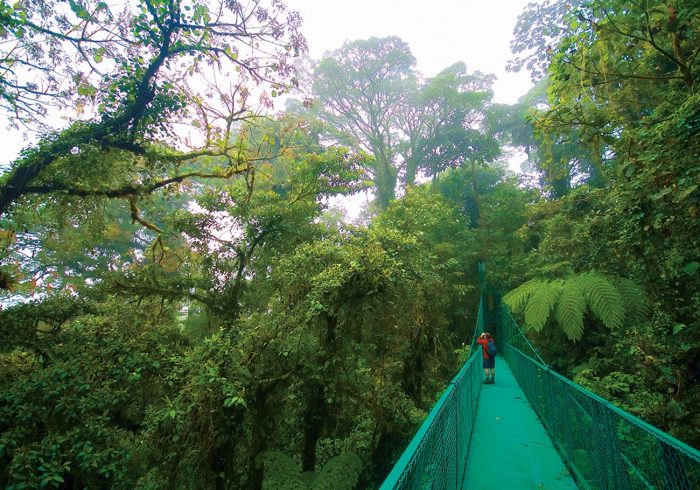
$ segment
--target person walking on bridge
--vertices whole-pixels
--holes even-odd
[[[495,343],[490,333],[484,332],[477,338],[476,342],[481,346],[483,362],[484,374],[485,377],[484,384],[495,384]],[[489,344],[493,346],[491,348]],[[488,375],[490,370],[490,376]]]

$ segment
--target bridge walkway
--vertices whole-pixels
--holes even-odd
[[[480,393],[475,422],[467,458],[467,470],[462,488],[486,490],[521,489],[576,489],[577,487],[543,427],[503,357],[496,357],[496,384],[483,386]]]
[[[486,329],[496,327],[499,350],[496,360],[497,385],[482,384],[481,354],[473,339],[470,357],[448,385],[383,483],[379,490],[418,489],[571,489],[575,488],[629,490],[643,489],[700,490],[700,452],[619,408],[608,401],[556,373],[544,361],[496,295],[481,295],[474,338]]]

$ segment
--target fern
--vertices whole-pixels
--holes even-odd
[[[604,276],[594,272],[581,274],[574,280],[583,292],[592,313],[604,323],[609,328],[619,328],[623,325],[625,317],[625,310],[620,293],[610,281]]]
[[[573,341],[581,340],[584,332],[584,315],[588,310],[609,328],[621,328],[626,321],[639,322],[649,314],[649,306],[643,291],[635,282],[621,278],[610,278],[595,272],[588,272],[562,280],[545,281],[539,279],[528,281],[505,295],[503,299],[515,314],[524,312],[526,326],[539,332],[547,322],[553,308],[555,313],[555,319],[566,336]]]
[[[300,469],[297,464],[292,458],[281,452],[277,451],[265,451],[257,459],[258,464],[262,466],[264,475],[262,487],[263,490],[270,490],[282,488],[292,490],[308,490],[308,486],[302,481]]]
[[[358,455],[352,452],[345,452],[329,460],[323,467],[319,473],[311,488],[314,490],[351,490],[356,487],[362,468],[362,463]]]
[[[522,284],[504,295],[502,299],[514,313],[521,313],[525,308],[528,303],[530,298],[534,292],[541,288],[543,284],[547,284],[543,281],[538,279],[533,279]]]
[[[352,452],[345,452],[329,460],[319,472],[301,472],[298,464],[290,457],[280,451],[265,451],[257,459],[257,464],[263,468],[263,490],[275,490],[279,489],[292,490],[352,490],[357,484],[362,468],[362,463],[358,455]]]
[[[555,310],[555,318],[565,334],[570,340],[577,341],[582,338],[584,329],[583,316],[586,309],[586,301],[584,295],[575,280],[568,280],[563,285],[561,294]]]
[[[539,333],[546,323],[549,317],[551,312],[558,300],[561,292],[562,280],[556,280],[551,282],[541,282],[539,288],[533,292],[525,308],[525,322],[528,328],[532,328]]]
[[[613,281],[620,293],[625,309],[627,320],[635,325],[645,320],[650,315],[650,309],[648,300],[645,291],[638,284],[631,280],[624,278],[615,278]]]

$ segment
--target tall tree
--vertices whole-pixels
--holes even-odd
[[[493,107],[491,113],[491,128],[497,134],[504,144],[524,152],[527,156],[524,166],[526,171],[539,174],[539,184],[551,198],[563,197],[576,185],[587,183],[594,186],[604,185],[599,164],[604,157],[591,150],[584,152],[580,151],[581,146],[589,145],[586,141],[582,141],[581,131],[577,127],[562,128],[554,134],[539,129],[537,124],[544,116],[550,106],[547,96],[548,80],[543,79],[513,105],[498,105]]]
[[[401,121],[403,133],[408,136],[408,141],[402,147],[406,170],[406,182],[412,185],[417,171],[422,171],[429,176],[435,176],[442,171],[466,165],[474,166],[492,161],[497,157],[500,151],[498,143],[491,133],[488,124],[488,112],[493,94],[491,86],[495,77],[477,72],[469,74],[464,63],[460,62],[447,68],[421,85],[406,118]]]
[[[375,184],[378,204],[385,209],[395,195],[398,172],[395,161],[399,136],[397,132],[397,119],[408,101],[408,94],[416,87],[416,76],[412,70],[415,60],[407,44],[395,36],[348,42],[320,62],[315,71],[314,91],[319,99],[319,116],[336,130],[336,137],[346,144],[355,144],[375,157],[371,170]]]
[[[638,141],[636,129],[663,120],[668,114],[656,110],[664,105],[671,110],[680,106],[695,89],[699,71],[696,61],[700,51],[700,7],[692,0],[668,2],[630,2],[615,0],[579,0],[565,3],[548,1],[530,5],[519,19],[512,46],[516,53],[523,53],[512,62],[513,70],[526,65],[538,77],[549,68],[551,84],[549,91],[551,108],[537,123],[545,133],[566,133],[572,126],[579,132],[578,140],[588,146],[602,174],[614,164],[614,157],[634,154]]]
[[[102,1],[92,0],[63,4],[42,0],[31,0],[11,7],[2,1],[3,36],[7,38],[0,61],[4,74],[0,82],[3,108],[15,115],[14,123],[25,124],[56,106],[67,106],[83,116],[63,131],[51,133],[13,162],[11,169],[0,177],[0,214],[5,214],[21,197],[35,195],[100,196],[130,200],[135,221],[139,221],[136,202],[143,196],[195,176],[221,178],[247,171],[246,157],[231,143],[235,122],[250,115],[253,89],[260,86],[263,102],[269,106],[270,97],[290,86],[295,75],[287,59],[305,50],[305,43],[298,31],[301,18],[278,2],[242,4],[215,0],[191,4],[170,0],[142,0],[117,11]],[[196,159],[203,156],[219,157],[215,165],[199,167]],[[185,140],[174,128],[185,122],[193,136]],[[192,83],[198,77],[203,85]],[[215,85],[205,80],[220,80]]]
[[[418,173],[433,177],[445,169],[463,165],[478,165],[493,160],[499,153],[498,143],[489,133],[487,115],[491,101],[493,76],[467,72],[465,63],[455,63],[433,78],[423,81],[412,68],[414,61],[407,44],[394,37],[351,42],[320,62],[315,72],[314,90],[318,97],[320,117],[332,127],[328,132],[346,144],[355,144],[375,156],[373,172],[379,206],[385,208],[393,197],[400,176],[408,187],[414,185]]]

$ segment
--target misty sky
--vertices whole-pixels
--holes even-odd
[[[465,62],[469,71],[479,70],[485,73],[492,73],[499,77],[494,87],[496,102],[513,103],[531,87],[528,73],[506,73],[504,66],[511,55],[509,45],[517,17],[530,0],[433,0],[420,2],[412,0],[285,0],[286,4],[292,9],[299,11],[304,21],[302,32],[307,38],[311,57],[317,60],[326,52],[339,48],[345,40],[352,40],[395,35],[407,42],[417,60],[417,69],[429,77],[458,61]]]
[[[525,72],[514,74],[505,71],[506,61],[511,58],[510,43],[517,16],[531,0],[435,0],[418,2],[414,0],[284,0],[290,9],[299,11],[304,21],[301,31],[307,39],[310,56],[317,61],[326,53],[339,48],[345,40],[352,40],[395,35],[407,42],[417,60],[417,68],[426,77],[432,76],[456,62],[463,61],[470,72],[477,70],[498,76],[494,88],[494,102],[514,103],[532,87],[529,74]],[[371,198],[371,194],[364,193],[347,198],[332,200],[334,206],[343,209],[349,219],[357,219],[360,210]],[[512,170],[519,171],[523,155],[513,155],[508,161]]]
[[[417,61],[417,69],[428,78],[458,61],[465,62],[469,71],[479,70],[485,73],[494,73],[498,78],[494,86],[496,102],[513,103],[531,87],[528,73],[506,73],[504,67],[511,55],[509,45],[517,16],[529,0],[432,0],[428,2],[409,0],[284,0],[290,9],[298,10],[304,20],[302,31],[307,39],[311,57],[317,61],[326,52],[339,48],[344,41],[396,35],[408,43]],[[14,159],[21,148],[27,145],[18,132],[5,130],[0,136],[3,151],[0,157],[0,165],[4,166]]]

